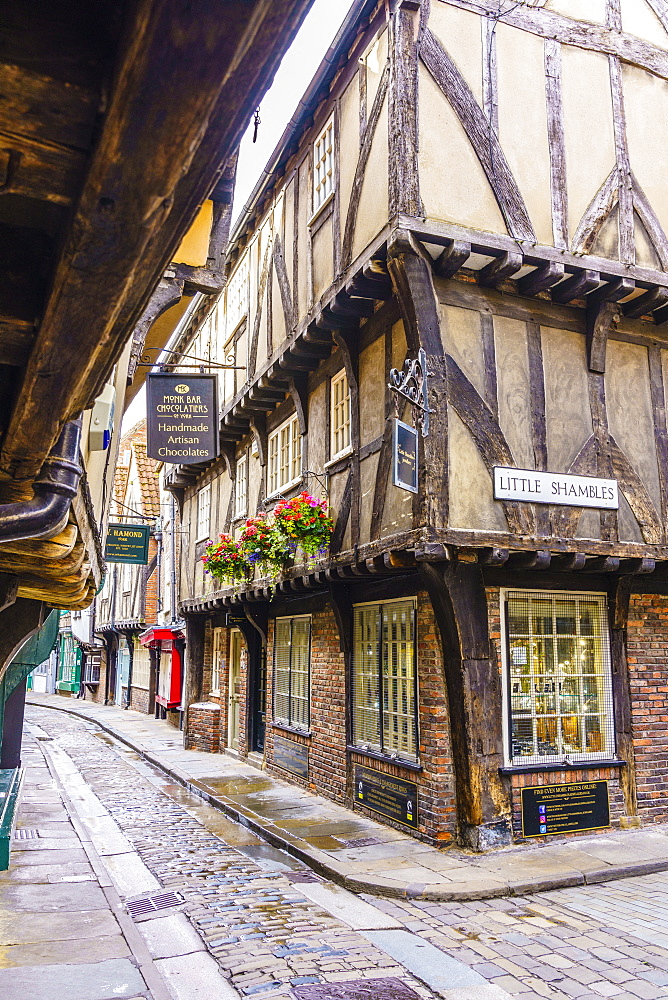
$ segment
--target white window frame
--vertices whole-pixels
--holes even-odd
[[[334,147],[335,139],[334,120],[332,115],[313,144],[313,204],[312,219],[320,212],[333,196],[335,188],[335,179],[334,175],[335,159]]]
[[[196,523],[196,542],[209,538],[210,532],[211,492],[211,482],[200,489],[197,494]]]
[[[228,282],[226,292],[226,333],[227,337],[233,334],[243,319],[247,317],[249,309],[249,293],[250,289],[249,282],[250,271],[249,266],[249,255],[246,251]]]
[[[312,615],[295,615],[276,618],[274,624],[273,662],[272,697],[272,723],[307,734],[310,730],[311,706],[311,663],[312,641]],[[307,662],[305,671],[299,671],[293,668],[294,622],[308,622]],[[289,664],[280,668],[278,663],[278,645],[276,639],[278,622],[283,623],[288,622],[290,635],[287,645],[290,651],[288,655]],[[280,669],[287,674],[288,691],[280,691],[277,676]],[[277,697],[287,699],[287,716],[277,714]],[[300,693],[293,693],[293,682],[300,677],[304,683]],[[306,718],[296,719],[296,710],[300,705]]]
[[[268,435],[268,498],[297,484],[302,478],[302,444],[298,416],[294,414]]]
[[[350,702],[353,717],[352,746],[362,752],[386,759],[404,761],[415,764],[419,761],[420,736],[419,725],[419,704],[418,633],[417,602],[413,596],[407,598],[355,603],[353,607],[353,645]],[[410,606],[412,610],[412,678],[411,691],[413,702],[413,712],[405,715],[412,720],[414,744],[413,749],[402,749],[396,745],[388,746],[385,742],[386,733],[383,729],[385,710],[381,699],[377,706],[368,705],[360,706],[355,699],[358,681],[355,620],[356,613],[371,608],[386,609],[399,605]],[[377,709],[379,744],[374,744],[356,739],[355,728],[355,715],[358,710],[375,713]],[[380,642],[378,650],[378,677],[379,691],[388,678],[383,673],[383,646]],[[401,713],[389,711],[389,718],[401,719]],[[401,687],[402,678],[398,675],[397,690]]]
[[[330,463],[350,453],[352,449],[351,440],[351,425],[350,390],[345,369],[343,369],[332,378],[330,384]],[[343,384],[345,388],[345,393],[341,398],[337,398],[339,389]],[[342,411],[345,419],[338,423],[338,417]],[[338,439],[342,433],[343,441]]]
[[[616,758],[616,733],[615,729],[610,638],[610,632],[607,617],[607,596],[604,592],[536,590],[528,588],[500,588],[501,645],[503,710],[502,717],[502,729],[504,749],[504,759],[506,766],[520,769],[524,767],[533,768],[543,764],[547,767],[567,760],[575,763],[601,760],[608,760]],[[561,597],[565,599],[582,598],[595,601],[601,605],[604,612],[602,616],[604,624],[601,637],[602,653],[602,673],[607,673],[608,692],[610,696],[608,725],[604,727],[604,736],[609,735],[609,742],[599,751],[585,751],[576,753],[545,755],[538,758],[534,756],[516,756],[512,755],[511,736],[511,686],[509,644],[509,632],[507,616],[507,594],[519,592],[546,598]],[[581,674],[574,676],[586,676]]]
[[[235,494],[235,517],[240,518],[247,515],[248,505],[248,453],[246,450],[236,463]]]

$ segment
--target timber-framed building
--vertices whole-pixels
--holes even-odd
[[[606,781],[613,826],[667,820],[665,681],[668,673],[668,435],[665,400],[668,371],[668,132],[668,9],[662,0],[551,1],[500,5],[494,0],[360,0],[351,11],[231,235],[225,293],[192,319],[182,350],[238,365],[221,380],[221,457],[207,466],[175,466],[167,482],[182,507],[181,611],[187,622],[186,683],[188,743],[210,749],[227,748],[334,799],[365,810],[375,787],[416,790],[418,802],[386,807],[384,817],[435,843],[456,840],[477,850],[522,838],[521,788]],[[305,488],[328,496],[337,523],[327,559],[300,562],[281,576],[221,589],[203,574],[201,557],[208,539]],[[389,374],[423,350],[428,370],[429,434],[418,433],[417,493],[394,485],[393,418],[416,427],[416,409],[388,388]],[[520,485],[532,472],[618,491],[618,506],[532,503]],[[514,480],[495,487],[495,469]]]

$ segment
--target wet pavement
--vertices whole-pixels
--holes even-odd
[[[397,898],[449,901],[489,898],[597,883],[607,880],[668,870],[668,826],[658,826],[534,844],[523,844],[481,855],[451,847],[438,849],[269,774],[227,754],[207,754],[183,750],[181,734],[166,723],[139,713],[89,702],[31,693],[30,702],[89,719],[129,746],[187,788],[260,835],[271,844],[291,854],[321,874],[352,891]]]
[[[668,997],[668,875],[654,875],[530,895],[463,902],[393,899],[354,894],[317,876],[300,861],[266,843],[247,828],[233,822],[125,746],[83,720],[47,709],[28,709],[31,736],[25,759],[28,776],[10,873],[0,874],[0,996],[5,1000],[104,1000],[112,996],[158,1000],[223,1000],[238,997],[284,1000],[507,1000],[600,1000],[661,1000]],[[161,897],[176,892],[170,907],[129,917],[134,901]]]

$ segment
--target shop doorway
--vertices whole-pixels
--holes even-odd
[[[232,629],[230,635],[230,651],[228,673],[228,732],[227,745],[229,749],[238,750],[239,746],[239,728],[241,693],[241,669],[242,633],[237,629]]]

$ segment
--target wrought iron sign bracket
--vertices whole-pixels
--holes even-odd
[[[416,422],[420,425],[422,436],[426,437],[429,433],[429,414],[434,411],[428,406],[428,378],[434,374],[427,369],[427,357],[424,349],[420,348],[417,359],[406,358],[402,370],[394,368],[390,370],[388,386],[391,390],[408,401],[416,410]]]

